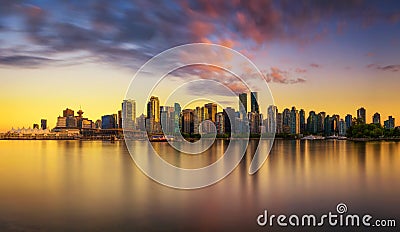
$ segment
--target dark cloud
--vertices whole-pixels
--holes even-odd
[[[13,56],[0,56],[0,65],[15,66],[19,66],[35,68],[40,66],[52,64],[57,61],[52,59],[41,57],[30,56],[20,55],[15,55]]]
[[[310,67],[315,68],[319,68],[322,66],[320,64],[312,63],[311,62]]]
[[[400,65],[389,65],[383,66],[376,64],[371,64],[367,65],[367,68],[372,68],[377,70],[386,71],[396,72],[400,71]]]
[[[124,1],[120,0],[112,1],[72,1],[60,0],[33,4],[31,1],[24,1],[0,0],[0,23],[3,29],[17,30],[24,38],[29,40],[32,46],[37,48],[34,55],[49,57],[57,56],[66,52],[85,52],[104,62],[120,66],[136,68],[142,64],[150,57],[168,48],[186,43],[201,42],[211,42],[223,44],[244,51],[258,47],[272,41],[287,42],[294,42],[304,46],[325,39],[334,30],[344,34],[348,22],[369,25],[380,20],[395,22],[399,19],[400,11],[395,8],[385,8],[378,4],[359,0],[317,1],[310,0],[294,1],[285,0],[281,1],[265,0],[246,1],[242,0],[225,1],[221,0],[210,1],[206,0],[174,1]],[[23,25],[10,24],[7,20],[8,15],[14,18],[20,18]],[[313,63],[310,67],[317,67]]]

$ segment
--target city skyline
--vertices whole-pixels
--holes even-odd
[[[223,113],[228,112],[229,117],[233,116],[239,118],[243,118],[243,111],[250,102],[251,108],[246,110],[246,121],[248,118],[250,127],[254,127],[254,113],[261,115],[256,124],[259,128],[255,131],[251,130],[252,133],[264,133],[259,130],[263,125],[268,132],[272,127],[278,133],[296,134],[311,133],[319,133],[324,130],[315,120],[319,120],[323,128],[324,119],[335,120],[333,134],[337,130],[338,134],[345,135],[346,130],[357,121],[366,124],[379,124],[387,128],[392,128],[396,127],[393,115],[389,115],[387,120],[378,112],[374,113],[370,121],[366,120],[368,111],[363,107],[358,108],[355,115],[349,112],[344,116],[336,113],[330,114],[323,111],[306,111],[302,108],[297,110],[295,106],[279,110],[278,106],[270,105],[264,115],[259,112],[259,105],[257,101],[257,92],[250,92],[248,93],[240,93],[237,97],[238,107],[217,108],[217,104],[213,103],[206,103],[202,106],[196,106],[193,108],[182,108],[178,102],[171,106],[166,106],[160,105],[159,97],[153,96],[149,99],[147,106],[147,114],[142,113],[136,114],[136,101],[132,99],[127,99],[122,101],[121,108],[117,113],[100,116],[101,119],[93,120],[83,117],[84,112],[80,109],[75,117],[74,109],[66,108],[63,112],[62,117],[58,116],[57,122],[54,129],[71,128],[79,128],[83,129],[98,128],[105,129],[122,128],[123,123],[129,128],[141,130],[145,128],[151,133],[162,131],[161,124],[167,125],[169,133],[176,133],[176,121],[176,113],[182,118],[182,132],[189,133],[197,133],[199,123],[207,119],[211,120],[216,126],[218,131],[225,131],[230,125],[224,123],[227,117]],[[47,124],[48,119],[41,119],[40,124],[40,129],[46,129],[52,127]],[[184,124],[184,120],[198,121],[196,126],[191,125],[191,129],[188,129],[186,124]],[[135,121],[143,121],[143,126],[135,125]],[[33,129],[39,129],[39,124],[33,123]],[[187,119],[189,113],[195,116],[195,118]],[[324,123],[332,123],[332,121],[328,121]],[[289,128],[284,128],[286,124]],[[172,119],[172,122],[166,121]],[[222,122],[224,126],[219,125]]]
[[[246,55],[260,70],[269,84],[276,104],[279,108],[290,108],[294,105],[300,105],[307,110],[323,111],[343,115],[354,110],[354,105],[376,110],[385,118],[391,115],[400,119],[400,108],[397,88],[400,84],[398,76],[400,64],[400,4],[396,1],[388,1],[383,4],[371,1],[337,1],[314,4],[307,0],[290,3],[279,1],[254,1],[214,2],[192,1],[186,3],[179,1],[166,1],[158,5],[152,1],[112,2],[76,2],[32,0],[2,2],[0,21],[1,44],[0,49],[0,74],[2,78],[2,89],[0,93],[1,113],[6,116],[0,118],[0,131],[5,131],[14,126],[31,126],[31,120],[39,122],[41,118],[49,118],[49,125],[55,125],[52,116],[58,113],[57,105],[69,106],[78,109],[81,105],[87,112],[87,116],[94,119],[105,112],[116,112],[134,74],[148,59],[169,48],[188,43],[214,43],[234,49]],[[171,74],[169,85],[173,86],[188,78],[217,79],[223,81],[229,75],[222,70],[207,66],[201,69],[187,68]],[[198,96],[201,89],[185,93],[193,97]],[[157,95],[164,100],[169,93],[161,90]],[[369,111],[366,118],[370,122],[373,112]]]

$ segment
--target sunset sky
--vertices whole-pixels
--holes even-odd
[[[337,113],[343,117],[348,113],[356,116],[356,110],[362,106],[367,109],[367,122],[371,122],[372,115],[376,112],[381,112],[382,121],[392,114],[400,123],[399,89],[400,85],[400,3],[396,1],[364,1],[360,0],[332,1],[171,1],[70,1],[60,0],[46,1],[0,0],[0,73],[1,81],[0,102],[1,108],[0,131],[6,131],[14,127],[32,127],[32,123],[40,123],[41,118],[47,118],[50,128],[55,126],[57,116],[67,107],[77,110],[81,107],[86,117],[95,120],[106,114],[116,113],[120,108],[129,84],[135,73],[148,59],[167,49],[180,45],[199,42],[220,44],[241,52],[254,62],[267,79],[279,111],[292,106],[305,109],[307,115],[310,110],[325,111],[331,115]],[[183,80],[187,77],[183,70],[177,77]],[[188,75],[194,75],[189,69],[185,69]]]

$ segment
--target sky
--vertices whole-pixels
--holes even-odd
[[[371,122],[372,115],[379,111],[384,121],[391,114],[400,121],[400,108],[398,90],[400,83],[400,3],[396,1],[368,1],[358,0],[334,1],[290,0],[276,1],[204,1],[96,1],[56,0],[48,1],[0,0],[0,102],[1,108],[0,131],[6,131],[14,127],[32,127],[32,123],[40,123],[40,118],[47,118],[50,128],[55,126],[56,118],[67,107],[76,110],[83,109],[85,116],[93,120],[99,119],[102,115],[116,113],[120,108],[128,87],[137,70],[151,58],[167,49],[190,43],[212,43],[225,46],[240,52],[250,59],[260,70],[268,84],[279,111],[294,106],[305,109],[307,114],[311,110],[344,116],[349,113],[355,116],[358,108],[363,107],[367,108],[367,122]],[[200,79],[223,81],[229,78],[226,71],[213,68],[187,67],[170,75],[183,82],[196,76]],[[187,91],[186,95],[192,95],[193,91]],[[202,55],[202,50],[193,55]],[[234,87],[233,92],[242,91]]]

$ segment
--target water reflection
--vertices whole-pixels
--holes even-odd
[[[0,141],[0,231],[10,230],[71,231],[94,231],[201,230],[229,230],[238,231],[259,229],[255,221],[256,216],[265,209],[277,213],[324,213],[334,210],[338,202],[346,202],[351,212],[369,213],[382,218],[386,217],[399,219],[398,207],[400,203],[400,143],[388,142],[308,141],[294,141],[276,140],[267,161],[255,175],[247,175],[255,148],[267,146],[264,140],[259,142],[251,140],[245,156],[238,167],[225,179],[209,187],[192,191],[171,189],[152,181],[139,170],[132,160],[124,143],[120,142],[114,143],[95,141]],[[205,154],[192,156],[181,154],[165,143],[155,143],[154,148],[165,161],[181,167],[194,168],[206,166],[221,158],[228,145],[241,146],[233,141],[218,140]],[[136,146],[142,154],[140,158],[146,160],[147,148],[137,141],[131,146]],[[234,149],[230,156],[238,156],[239,149]],[[282,228],[267,228],[272,231]],[[150,167],[157,171],[156,166]]]

